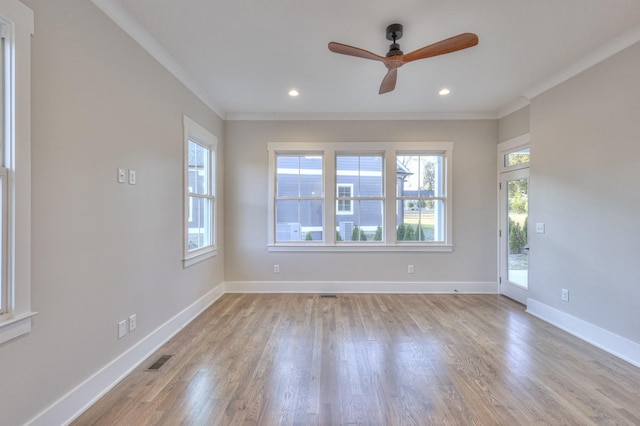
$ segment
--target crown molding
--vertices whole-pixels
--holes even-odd
[[[640,25],[639,25],[617,37],[555,74],[524,91],[518,98],[498,111],[498,117],[501,118],[529,104],[530,100],[539,95],[568,80],[640,41]]]
[[[192,77],[161,45],[157,40],[153,37],[117,3],[111,0],[92,0],[92,2],[110,18],[117,25],[131,37],[144,49],[192,92],[196,96],[210,108],[215,113],[220,117],[224,118],[225,113],[210,97],[207,93]]]
[[[321,113],[294,113],[288,112],[278,113],[256,112],[254,113],[227,113],[224,118],[228,121],[368,121],[379,121],[392,120],[396,121],[407,120],[493,120],[499,118],[495,112],[444,113],[363,113],[343,112]]]

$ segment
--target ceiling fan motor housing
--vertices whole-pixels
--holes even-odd
[[[403,25],[395,23],[397,24],[392,24],[387,27],[386,32],[386,38],[394,42],[390,45],[390,49],[386,56],[387,57],[391,57],[396,56],[403,55],[403,53],[400,49],[400,45],[396,41],[402,37],[403,33]]]

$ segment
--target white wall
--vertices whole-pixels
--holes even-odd
[[[383,281],[496,283],[496,160],[497,120],[492,120],[467,121],[234,121],[225,123],[226,158],[228,174],[225,181],[225,213],[226,217],[225,280],[232,290],[235,282],[283,281],[288,282],[315,281],[329,282]],[[267,252],[267,145],[269,141],[291,142],[332,141],[366,142],[372,141],[454,141],[453,162],[453,253],[281,253]],[[407,264],[415,264],[415,275],[407,275]],[[280,264],[280,274],[272,274],[273,264]],[[417,288],[428,291],[427,285]]]
[[[530,223],[545,222],[546,234],[531,233],[530,271],[530,296],[537,302],[634,342],[640,343],[640,238],[638,221],[640,209],[640,86],[637,79],[640,66],[640,43],[629,48],[533,99],[531,103],[531,198]],[[570,289],[570,303],[561,302],[561,288]],[[640,357],[636,351],[635,361],[640,363]]]
[[[69,0],[23,0],[36,13],[32,57],[32,309],[40,313],[34,318],[31,334],[0,346],[0,424],[17,425],[28,421],[205,294],[223,280],[223,255],[184,270],[182,266],[183,146],[182,114],[186,114],[222,138],[224,123],[89,1]],[[138,329],[118,341],[116,323],[134,313],[138,316]],[[116,183],[116,168],[136,169],[138,184],[133,186]]]
[[[515,111],[499,120],[498,129],[498,142],[503,142],[530,132],[530,108],[528,105]]]

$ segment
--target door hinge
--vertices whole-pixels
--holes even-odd
[[[501,230],[499,230],[499,237],[503,236],[501,234]]]
[[[500,181],[499,186],[499,190],[503,189],[502,188],[502,185]]]
[[[499,276],[499,284],[501,284],[502,280],[501,276],[500,278]]]

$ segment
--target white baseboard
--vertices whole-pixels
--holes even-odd
[[[498,294],[498,283],[494,282],[408,282],[336,281],[231,281],[225,283],[227,293],[378,293],[401,294],[421,294],[436,293],[453,294],[458,293],[471,294],[475,293],[482,294]]]
[[[222,282],[206,294],[145,337],[132,347],[61,398],[27,423],[32,426],[47,425],[67,425],[82,413],[143,362],[159,348],[212,304],[225,293],[225,286]]]
[[[527,312],[565,331],[638,367],[640,367],[640,344],[632,341],[552,307],[544,304],[533,299],[529,298],[527,301]]]

